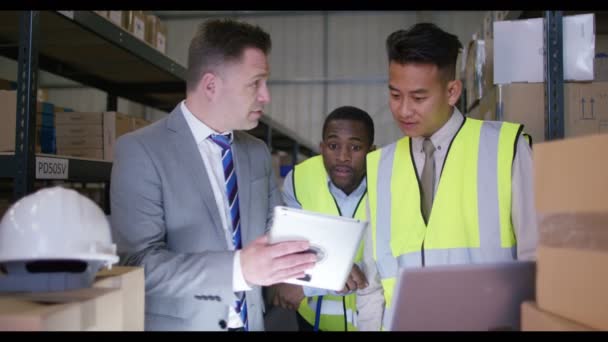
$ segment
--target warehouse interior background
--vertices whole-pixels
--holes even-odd
[[[538,216],[557,213],[581,220],[581,232],[608,212],[608,163],[604,157],[608,139],[608,11],[508,11],[40,11],[35,33],[24,39],[19,33],[25,28],[18,23],[21,16],[32,19],[32,12],[0,11],[0,214],[0,218],[16,200],[38,189],[58,185],[73,188],[92,199],[110,216],[109,196],[112,149],[117,137],[162,119],[185,97],[185,71],[189,43],[199,23],[212,18],[234,18],[258,25],[272,36],[272,50],[269,57],[271,101],[259,126],[249,132],[267,143],[272,153],[273,168],[279,185],[293,165],[317,153],[324,117],[338,106],[351,105],[365,109],[374,119],[377,147],[389,144],[404,136],[394,121],[388,106],[386,39],[391,32],[429,21],[458,36],[463,47],[457,66],[457,78],[462,80],[465,91],[457,105],[465,115],[478,119],[511,121],[525,124],[525,132],[533,136],[536,202]],[[608,240],[600,228],[586,235],[589,246],[541,246],[538,260],[548,271],[536,277],[538,306],[529,302],[522,307],[531,326],[554,330],[608,329],[606,294],[606,253],[595,253],[600,249],[608,250]],[[125,308],[125,329],[143,330],[143,271],[139,270],[137,287],[141,293]],[[35,84],[34,107],[28,113],[18,95],[24,81]],[[31,72],[19,73],[18,50],[35,51]],[[18,120],[37,123],[25,136]],[[546,319],[547,311],[585,325],[574,325],[568,320]],[[274,311],[278,322],[282,323],[281,311]],[[270,326],[267,330],[281,330],[285,326]],[[545,63],[564,66],[551,69]],[[98,320],[112,319],[99,314]],[[137,314],[126,313],[136,307]]]

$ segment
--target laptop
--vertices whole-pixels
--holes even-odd
[[[514,261],[505,263],[437,266],[431,266],[412,269],[400,269],[392,302],[392,316],[389,320],[390,331],[469,331],[520,330],[520,307],[522,302],[535,299],[535,261]]]
[[[303,240],[309,241],[311,248],[307,251],[316,254],[317,260],[315,266],[307,271],[304,277],[288,279],[286,283],[301,285],[338,291],[342,290],[350,273],[357,250],[368,222],[352,218],[329,215],[298,209],[281,206],[276,206],[274,210],[273,222],[269,234],[269,243],[275,243],[284,241]]]

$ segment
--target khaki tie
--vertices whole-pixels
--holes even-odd
[[[426,138],[423,142],[423,150],[425,154],[425,160],[421,178],[422,196],[422,211],[426,224],[431,212],[434,194],[435,174],[435,162],[433,155],[435,148],[430,139]]]

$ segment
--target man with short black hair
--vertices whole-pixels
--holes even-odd
[[[523,126],[515,123],[477,120],[463,116],[455,106],[462,92],[462,82],[455,78],[456,59],[462,46],[457,37],[430,23],[419,23],[406,30],[400,30],[390,34],[386,42],[389,64],[389,105],[394,118],[405,137],[368,155],[367,166],[370,229],[365,239],[363,269],[370,284],[368,291],[356,298],[363,330],[387,328],[390,321],[392,297],[399,268],[421,267],[434,265],[507,262],[519,259],[534,259],[538,237],[533,198],[531,147],[522,134]]]
[[[366,192],[366,154],[374,149],[374,122],[367,112],[353,106],[342,106],[332,111],[325,119],[320,147],[321,155],[310,158],[299,164],[286,176],[283,188],[283,198],[287,206],[328,214],[350,217],[365,220]],[[290,284],[279,284],[275,286],[276,292],[273,303],[287,309],[297,310],[298,325],[301,331],[319,330],[324,331],[357,331],[356,291],[367,287],[367,281],[357,264],[361,262],[363,248],[359,248],[354,264],[344,289],[340,292],[336,292]]]

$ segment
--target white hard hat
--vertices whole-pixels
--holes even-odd
[[[105,215],[99,206],[88,198],[74,190],[63,188],[58,186],[43,189],[22,198],[11,206],[0,222],[0,263],[48,260],[66,260],[97,261],[107,266],[117,263],[119,258],[116,254],[116,246],[112,241],[109,223]]]

